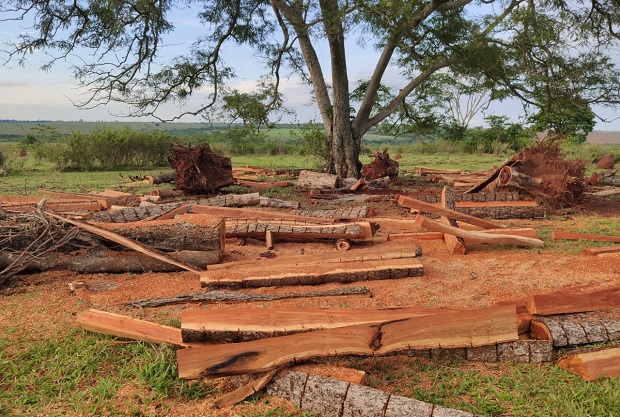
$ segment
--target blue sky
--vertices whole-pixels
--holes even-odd
[[[45,57],[40,51],[30,56],[30,65],[23,68],[12,63],[8,66],[0,66],[0,119],[33,120],[68,120],[105,121],[123,120],[150,121],[154,118],[129,119],[118,117],[126,111],[119,103],[100,108],[79,110],[72,103],[79,102],[82,92],[77,88],[71,72],[69,63],[58,63],[49,72],[43,72],[39,68]],[[287,122],[300,121],[319,120],[316,109],[311,100],[311,91],[309,87],[301,84],[297,78],[283,79],[282,89],[286,106],[295,111],[297,115],[283,120]],[[235,47],[233,52],[226,57],[227,63],[237,69],[239,77],[231,82],[230,86],[246,92],[255,90],[256,80],[261,74],[262,66],[252,55],[252,49]],[[174,16],[175,32],[164,38],[170,57],[179,51],[188,48],[203,28],[194,17],[194,10],[176,10]],[[348,65],[350,82],[369,78],[376,56],[375,52],[350,44],[348,52]],[[519,103],[515,102],[493,104],[486,114],[506,115],[516,120],[522,111]],[[16,22],[8,23],[4,21],[0,27],[0,42],[15,38],[18,34],[27,30],[27,24]],[[163,118],[176,116],[182,109],[173,104],[164,105]],[[611,123],[597,123],[596,130],[620,130],[620,120],[616,120]],[[330,70],[327,61],[329,53],[326,47],[318,47],[318,53],[325,63],[324,70]],[[400,78],[394,69],[388,78],[393,80],[391,87],[398,88]],[[198,93],[189,104],[199,104],[203,98]],[[471,125],[483,125],[483,116],[479,115]],[[187,117],[180,120],[187,122],[201,121],[203,119]],[[601,111],[607,118],[613,118],[613,112]],[[79,62],[78,56],[68,58],[74,62]]]

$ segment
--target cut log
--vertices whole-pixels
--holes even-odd
[[[531,324],[532,336],[540,340],[550,340],[555,347],[574,346],[584,344],[603,342],[608,342],[620,339],[620,313],[617,309],[612,311],[580,313],[550,316],[539,316],[534,318]]]
[[[260,196],[258,192],[254,193],[242,194],[230,194],[222,195],[206,199],[201,199],[195,202],[197,203],[195,204],[207,206],[226,207],[235,207],[242,206],[255,205],[260,203]]]
[[[383,324],[350,326],[246,342],[177,350],[178,376],[184,379],[252,373],[267,371],[292,362],[317,357],[351,354],[364,355],[383,355],[393,352],[419,348],[478,346],[514,340],[518,339],[515,306],[503,306],[470,311],[412,318]]]
[[[467,248],[463,238],[448,234],[444,234],[444,238],[449,254],[459,254],[463,255],[467,254]],[[442,208],[450,210],[455,210],[455,204],[453,190],[447,187],[444,187],[441,195],[441,204]],[[456,220],[441,216],[440,218],[440,222],[447,225],[458,228],[458,224]]]
[[[350,309],[345,308],[331,309],[245,309],[234,310],[234,314],[226,310],[199,310],[183,311],[182,316],[182,332],[183,340],[187,342],[204,341],[226,343],[247,341],[270,337],[274,337],[316,330],[349,326],[354,325],[380,323],[416,317],[457,312],[463,310],[413,307],[389,309],[370,308]]]
[[[500,165],[489,173],[486,178],[476,185],[465,191],[465,193],[477,193],[483,189],[497,178],[502,168],[506,166],[511,166],[518,162],[522,162],[524,159],[524,153],[519,153],[505,161]]]
[[[175,260],[163,254],[154,251],[136,242],[117,234],[101,228],[94,225],[69,219],[63,217],[53,213],[45,212],[46,215],[76,226],[81,229],[105,238],[106,239],[122,245],[128,248],[139,252],[159,260],[192,272],[199,273],[197,269],[183,263]]]
[[[266,232],[269,231],[277,238],[296,239],[308,240],[306,239],[329,239],[336,240],[340,239],[363,240],[371,239],[374,234],[374,230],[370,223],[366,222],[327,224],[320,225],[286,220],[258,222],[259,221],[249,221],[241,219],[234,219],[226,222],[226,238],[239,237],[243,237],[264,238]]]
[[[183,250],[202,251],[208,251],[212,250],[221,251],[225,249],[225,223],[220,217],[200,217],[192,215],[181,215],[173,219],[161,220],[154,222],[103,223],[92,223],[96,226],[157,249],[165,251],[179,251]]]
[[[172,183],[174,182],[176,177],[176,173],[175,172],[172,172],[168,173],[163,173],[153,176],[148,176],[147,178],[149,182],[149,184],[153,185],[165,183]]]
[[[144,221],[166,220],[175,218],[178,215],[186,214],[188,210],[188,206],[183,204],[175,208],[171,208],[171,209],[161,214],[146,218]]]
[[[551,236],[552,239],[580,240],[596,241],[611,242],[620,242],[620,236],[610,236],[594,234],[590,234],[578,233],[562,231],[552,231]]]
[[[567,288],[552,293],[529,296],[526,302],[528,310],[531,314],[542,315],[550,315],[596,311],[611,310],[620,307],[620,287],[596,288],[589,286],[581,286],[583,287]]]
[[[568,371],[580,376],[586,381],[592,381],[602,377],[616,377],[620,376],[620,348],[611,348],[594,351],[574,353],[569,354],[563,357],[558,360],[558,365]]]
[[[130,193],[113,190],[105,190],[94,195],[101,196],[107,198],[112,206],[123,206],[127,207],[139,205],[140,201],[140,197],[134,194]]]
[[[306,170],[302,170],[299,175],[297,185],[300,187],[310,189],[334,189],[339,187],[340,177],[336,175],[325,173],[320,173],[312,171]]]
[[[20,256],[21,262],[27,262],[24,271],[68,270],[80,273],[132,273],[155,272],[173,272],[182,271],[182,268],[137,252],[129,251],[114,251],[102,249],[98,249],[87,253],[65,254],[55,252],[29,259],[25,258],[21,253],[4,251],[0,253],[0,271],[10,265]],[[166,254],[171,258],[198,270],[206,270],[207,266],[219,263],[221,259],[221,251],[182,251]]]
[[[212,151],[206,142],[194,147],[189,147],[178,144],[174,145],[170,151],[168,159],[171,167],[175,170],[175,187],[189,194],[202,194],[214,192],[224,187],[235,183],[232,172],[232,166],[230,158],[218,155]]]
[[[265,207],[286,208],[298,209],[300,207],[300,203],[297,201],[290,201],[273,198],[269,198],[261,196],[259,201],[261,206]]]
[[[235,303],[260,302],[277,300],[291,298],[326,297],[360,295],[370,294],[370,290],[366,287],[346,287],[330,290],[316,291],[301,293],[261,294],[254,294],[234,292],[214,291],[210,291],[179,295],[178,296],[138,300],[125,304],[125,307],[134,307],[139,308],[152,307],[156,307],[173,304],[195,302],[212,302]]]
[[[372,216],[373,212],[370,206],[343,207],[329,210],[314,210],[310,209],[302,210],[296,210],[292,212],[294,214],[308,217],[333,219],[338,220],[344,220],[363,219]]]
[[[118,223],[135,222],[163,215],[164,214],[181,206],[179,203],[170,203],[172,204],[148,205],[137,207],[132,207],[95,213],[88,219],[95,222]]]
[[[585,255],[594,256],[603,254],[620,253],[620,245],[616,245],[618,246],[612,246],[596,248],[589,248],[583,249],[582,253]]]
[[[127,316],[102,311],[93,309],[89,309],[78,316],[76,323],[83,329],[104,334],[137,340],[159,343],[169,343],[178,346],[186,347],[199,345],[194,343],[186,343],[182,341],[180,329],[155,323],[137,319]]]
[[[226,207],[218,207],[198,205],[192,205],[190,208],[190,212],[194,214],[200,214],[216,216],[227,218],[258,219],[284,219],[320,223],[335,223],[334,219],[327,219],[298,215],[287,213],[264,210],[243,209]]]
[[[533,177],[519,171],[515,167],[505,166],[500,171],[497,180],[497,185],[503,187],[512,187],[526,191],[533,187],[539,187],[542,183],[542,179]]]
[[[478,226],[484,229],[490,229],[505,228],[505,226],[501,224],[488,220],[481,219],[451,210],[446,209],[434,206],[434,205],[412,198],[406,196],[400,195],[397,199],[398,204],[405,207],[418,209],[418,210],[440,216],[444,216],[448,218]]]
[[[150,195],[152,196],[156,196],[161,198],[162,199],[176,197],[182,194],[182,192],[178,190],[171,189],[165,188],[160,188],[158,189],[152,189]]]
[[[543,247],[545,242],[539,239],[535,239],[513,235],[499,234],[484,233],[477,231],[468,231],[442,224],[436,221],[432,220],[420,215],[418,215],[415,220],[416,224],[429,230],[457,236],[467,239],[473,239],[480,243],[507,245]]]
[[[493,219],[499,220],[502,219],[519,219],[524,218],[528,219],[541,218],[545,218],[546,214],[546,208],[538,205],[534,202],[530,201],[520,201],[502,202],[498,201],[496,202],[457,202],[457,206],[456,210],[461,213],[480,218]]]
[[[294,265],[284,266],[267,270],[256,270],[249,273],[242,270],[214,270],[204,271],[201,275],[201,283],[202,287],[217,288],[221,287],[242,288],[290,285],[313,285],[331,282],[349,283],[365,280],[375,280],[396,279],[419,276],[423,275],[423,266],[418,262],[411,259],[398,259],[394,260],[374,261],[366,261],[359,263],[349,262],[337,264],[333,263],[314,264],[308,273]]]
[[[599,178],[597,185],[619,186],[620,186],[620,176],[614,175],[610,176],[606,176]]]

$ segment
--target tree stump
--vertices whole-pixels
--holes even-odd
[[[175,184],[177,188],[189,194],[198,194],[211,193],[221,188],[235,183],[233,176],[232,166],[230,158],[225,157],[215,154],[206,142],[195,147],[190,147],[179,145],[175,145],[172,149],[168,158],[170,164],[175,170]]]

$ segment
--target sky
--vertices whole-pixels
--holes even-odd
[[[73,102],[79,102],[84,92],[78,89],[68,62],[57,63],[50,71],[41,71],[40,66],[44,59],[43,53],[39,52],[30,56],[28,65],[20,67],[13,63],[0,67],[0,119],[28,120],[107,121],[157,121],[153,118],[126,118],[119,116],[127,112],[120,103],[92,109],[77,109]],[[284,78],[281,84],[286,106],[294,111],[295,115],[285,117],[282,122],[306,122],[311,120],[320,121],[316,107],[312,102],[311,89],[296,78]],[[240,76],[227,84],[243,92],[253,92],[263,67],[254,57],[251,49],[235,47],[226,57],[226,63],[233,66]],[[173,20],[176,30],[164,39],[167,47],[164,51],[164,58],[168,52],[171,56],[190,46],[196,36],[204,29],[194,17],[195,11],[178,9],[174,11]],[[350,43],[348,47],[348,65],[350,82],[369,78],[377,56],[375,52]],[[516,121],[522,112],[520,104],[516,100],[492,105],[487,114],[505,115]],[[0,43],[16,39],[18,34],[28,30],[28,24],[23,22],[1,22],[0,27]],[[160,114],[161,118],[171,118],[179,114],[183,109],[174,104],[166,104]],[[596,130],[620,130],[620,119],[609,123],[597,123]],[[400,78],[396,70],[392,69],[388,73],[387,84],[397,88]],[[317,52],[325,64],[324,70],[328,70],[329,50],[319,45]],[[189,105],[202,103],[205,95],[197,94],[190,100]],[[180,122],[200,122],[204,120],[199,117],[183,117]],[[472,126],[485,124],[481,113],[472,122]],[[613,112],[600,109],[601,113],[610,119],[614,118]],[[80,57],[72,56],[69,61],[79,62]]]

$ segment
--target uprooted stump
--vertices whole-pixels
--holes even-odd
[[[373,180],[385,177],[387,176],[391,178],[398,176],[399,172],[399,162],[396,161],[390,158],[386,149],[382,152],[376,152],[374,159],[371,163],[365,164],[362,168],[362,177],[368,180]]]
[[[198,194],[211,193],[221,188],[235,183],[232,170],[232,166],[230,158],[215,154],[206,142],[194,147],[189,147],[180,145],[176,145],[171,149],[168,159],[171,167],[175,169],[175,183],[176,187],[188,194]]]
[[[510,166],[504,166],[500,171],[495,186],[499,188],[507,187],[516,189],[531,196],[541,204],[559,207],[569,205],[581,199],[585,188],[585,162],[581,160],[569,161],[563,158],[561,149],[556,141],[544,141],[532,147],[524,149],[520,154],[523,158]]]

